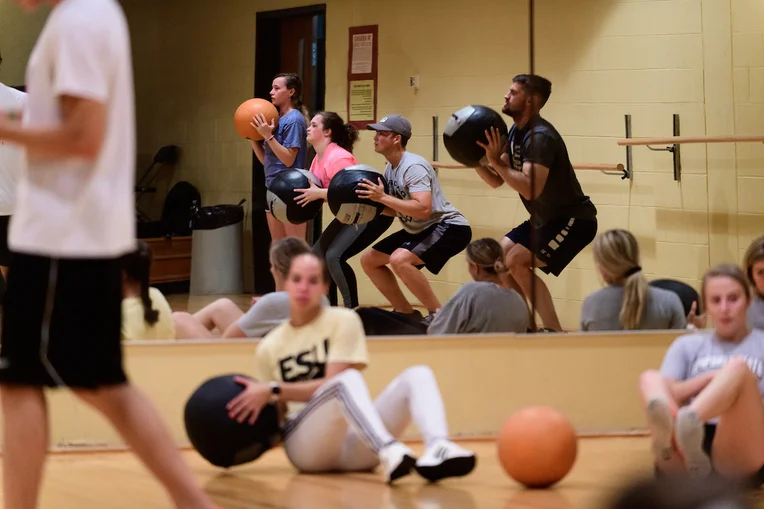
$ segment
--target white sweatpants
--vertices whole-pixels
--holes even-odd
[[[440,438],[449,438],[443,402],[433,372],[427,366],[416,366],[407,369],[392,381],[373,403],[364,379],[358,370],[348,369],[329,380],[317,391],[299,414],[284,426],[284,448],[292,464],[302,472],[363,471],[374,469],[379,464],[378,451],[397,439],[413,421],[427,443]]]

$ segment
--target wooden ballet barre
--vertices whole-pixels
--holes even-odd
[[[721,135],[719,136],[678,136],[658,138],[633,138],[619,139],[616,143],[620,146],[640,146],[669,144],[673,145],[680,144],[709,143],[728,143],[751,142],[760,142],[764,143],[764,135]]]
[[[576,170],[587,170],[610,171],[617,171],[621,172],[625,171],[624,165],[620,163],[615,164],[601,163],[582,163],[580,164],[574,164],[573,167]]]
[[[624,179],[628,178],[628,173],[622,163],[613,164],[607,163],[581,163],[573,165],[574,170],[584,170],[601,171],[606,174],[617,175],[621,175],[623,180]],[[440,169],[468,169],[472,167],[455,164],[446,164],[434,161],[431,164],[433,168]]]

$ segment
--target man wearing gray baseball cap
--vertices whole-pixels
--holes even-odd
[[[413,308],[404,295],[396,280],[395,274],[429,311],[429,316],[421,320],[428,326],[440,305],[426,277],[420,270],[424,266],[433,274],[438,274],[449,260],[467,247],[472,237],[472,230],[467,220],[445,197],[433,167],[422,157],[406,150],[407,144],[412,135],[411,123],[402,115],[392,114],[381,119],[379,123],[367,125],[367,129],[375,131],[374,142],[375,151],[384,156],[387,162],[384,173],[389,186],[389,195],[385,191],[380,178],[377,183],[365,180],[359,184],[358,195],[387,206],[385,213],[399,217],[403,229],[383,239],[362,255],[361,262],[363,269],[377,288],[388,300],[396,312],[418,318],[422,315]]]

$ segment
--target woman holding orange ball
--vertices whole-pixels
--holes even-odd
[[[264,166],[266,189],[279,172],[292,168],[305,169],[307,154],[306,134],[307,130],[307,110],[301,101],[302,83],[298,75],[293,73],[281,73],[274,78],[270,95],[272,104],[279,110],[278,123],[274,118],[269,122],[265,115],[260,113],[253,116],[252,126],[263,140],[250,140],[253,151]],[[302,239],[306,239],[306,223],[300,224],[282,223],[270,214],[266,215],[272,242],[288,236],[294,236]]]
[[[687,473],[696,477],[705,477],[715,471],[725,477],[739,478],[760,485],[764,484],[764,379],[764,331],[749,328],[746,314],[751,301],[751,291],[744,273],[738,266],[726,264],[712,268],[703,277],[701,294],[708,316],[713,320],[714,328],[680,336],[669,347],[659,371],[653,370],[642,373],[639,384],[652,436],[652,449],[658,473]]]

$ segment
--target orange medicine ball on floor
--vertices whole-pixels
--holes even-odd
[[[546,488],[562,480],[571,471],[577,456],[577,437],[575,429],[566,417],[552,408],[543,406],[535,406],[521,409],[509,417],[500,430],[497,444],[499,461],[508,475],[518,482],[530,488]]]
[[[257,114],[263,114],[269,124],[273,119],[278,119],[279,115],[277,108],[269,101],[258,98],[254,98],[243,102],[237,109],[234,116],[234,125],[239,135],[246,139],[250,139],[256,141],[264,139],[252,125],[253,117]]]

